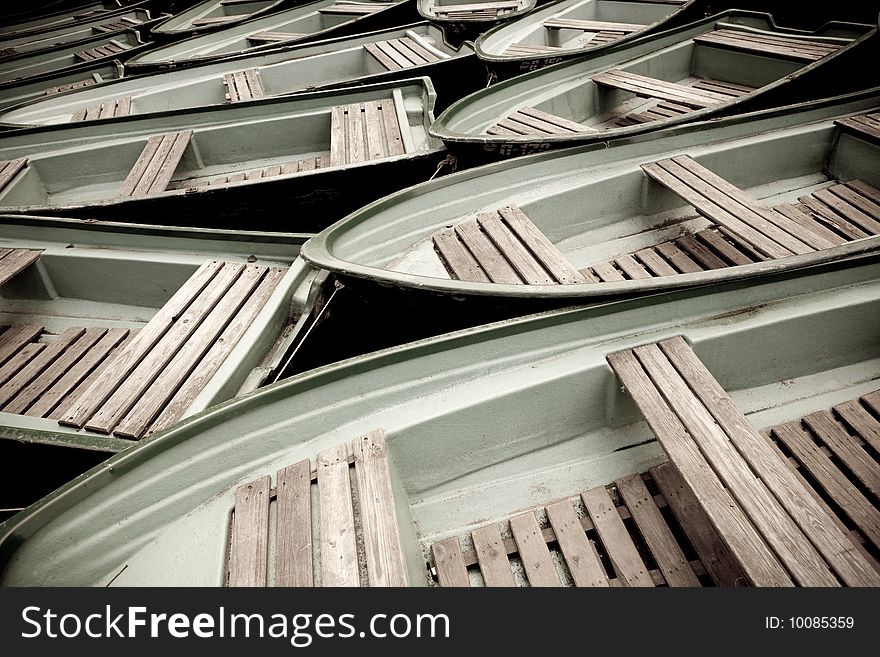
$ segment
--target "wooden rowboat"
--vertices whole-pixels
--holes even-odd
[[[430,76],[434,85],[461,90],[481,86],[478,77],[485,78],[480,71],[474,72],[473,50],[467,45],[455,50],[444,41],[443,32],[433,25],[424,22],[354,37],[344,37],[311,44],[288,47],[268,53],[227,59],[220,62],[132,77],[97,86],[89,86],[62,94],[44,95],[33,101],[0,114],[0,122],[12,125],[42,125],[98,118],[102,106],[123,97],[131,97],[128,114],[142,116],[157,112],[237,102],[263,96],[273,96],[358,84],[381,82],[419,75]],[[260,83],[254,87],[237,83],[249,74]]]
[[[659,2],[655,0],[556,0],[522,16],[498,25],[480,35],[474,44],[479,56],[500,79],[560,62],[583,54],[618,45],[646,35],[702,18],[702,0],[670,0]]]
[[[255,389],[280,364],[305,319],[315,273],[294,260],[305,236],[253,231],[207,230],[5,215],[0,250],[0,453],[5,461],[26,469],[46,460],[45,480],[23,486],[13,499],[3,499],[0,508],[24,506],[57,485],[162,428],[215,403]]]
[[[23,102],[49,96],[76,88],[82,87],[120,78],[123,74],[122,64],[117,60],[104,60],[96,63],[79,65],[59,72],[52,71],[28,77],[25,81],[13,80],[5,82],[0,82],[0,108],[12,107]]]
[[[153,0],[142,0],[131,2],[123,2],[115,0],[101,0],[84,4],[79,3],[74,7],[64,7],[65,1],[53,3],[57,11],[47,13],[47,9],[53,8],[44,5],[35,13],[39,15],[23,16],[19,21],[15,15],[11,16],[4,10],[5,22],[0,27],[0,41],[27,35],[34,35],[61,28],[77,26],[82,23],[100,19],[112,18],[121,13],[123,14],[134,9],[147,8],[152,4]]]
[[[418,0],[418,11],[421,16],[442,26],[446,31],[460,39],[473,39],[492,27],[527,14],[535,8],[536,0]]]
[[[44,51],[21,55],[0,61],[0,84],[5,83],[19,84],[29,82],[35,77],[47,74],[66,75],[79,73],[93,64],[110,62],[114,60],[123,61],[128,57],[151,47],[152,43],[143,41],[135,30],[127,30],[116,34],[98,35],[91,38]]]
[[[177,37],[207,32],[237,24],[247,19],[269,14],[282,8],[290,2],[286,0],[206,0],[176,14],[153,28],[153,36],[157,38]]]
[[[459,308],[469,299],[473,308],[595,300],[601,297],[648,293],[799,268],[878,248],[880,241],[880,133],[877,128],[878,89],[831,103],[814,103],[720,121],[699,123],[662,134],[601,147],[586,147],[470,169],[399,192],[352,214],[306,243],[302,255],[312,263],[362,287],[399,293],[427,304],[437,294],[458,300]]]
[[[152,586],[303,585],[584,586],[879,585],[873,557],[880,542],[876,451],[880,346],[876,324],[880,295],[876,254],[833,267],[657,297],[538,315],[416,343],[312,371],[207,411],[106,462],[0,525],[0,582],[5,585]]]
[[[296,96],[257,99],[221,106],[155,113],[147,117],[129,116],[9,131],[0,137],[0,159],[5,167],[0,183],[0,212],[88,217],[154,224],[158,217],[173,217],[167,222],[183,226],[312,232],[369,200],[432,175],[444,154],[441,144],[427,135],[435,96],[429,78],[416,78],[344,90],[313,92]],[[110,114],[119,110],[119,102],[108,109]],[[241,226],[241,216],[247,216],[247,226]]]
[[[134,8],[123,12],[114,12],[112,16],[99,15],[99,17],[35,34],[27,34],[16,37],[6,37],[0,40],[0,62],[5,62],[12,58],[54,49],[61,45],[91,40],[97,34],[114,37],[119,33],[134,29],[142,32],[149,29],[151,25],[165,18],[167,14],[157,14],[147,9]]]
[[[417,19],[410,0],[317,0],[266,16],[251,19],[206,35],[199,35],[156,48],[130,60],[126,67],[134,73],[163,68],[189,65],[245,53],[254,53],[297,42],[313,41],[333,36],[347,36],[407,23]]]
[[[597,56],[565,62],[490,86],[456,102],[439,116],[431,130],[454,152],[467,159],[517,155],[568,145],[603,141],[696,120],[815,99],[875,86],[864,74],[864,61],[873,61],[880,47],[876,26],[852,24],[828,24],[819,32],[810,35],[775,29],[769,15],[731,10],[689,25],[644,38]]]

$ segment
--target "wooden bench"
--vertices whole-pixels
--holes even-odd
[[[97,33],[110,33],[124,30],[141,24],[140,21],[127,17],[123,17],[118,21],[104,24],[97,26],[93,26],[93,30]]]
[[[28,157],[23,157],[12,160],[0,161],[0,193],[9,185],[19,172],[25,168],[28,162]]]
[[[800,61],[812,62],[822,58],[843,47],[841,44],[818,41],[786,36],[761,34],[729,29],[719,29],[694,37],[694,42],[723,47],[745,52],[776,55]]]
[[[320,585],[325,586],[359,586],[361,565],[365,568],[369,586],[406,586],[408,581],[393,494],[384,433],[380,428],[356,439],[351,446],[358,496],[351,494],[349,447],[344,444],[317,454],[317,472],[311,473],[309,460],[305,460],[278,471],[274,490],[269,475],[236,488],[227,573],[227,586],[264,586],[268,585],[268,562],[270,527],[270,504],[274,498],[276,511],[274,536],[275,586],[309,587],[314,585],[313,558],[319,560]],[[359,557],[355,535],[355,508],[363,536],[363,565]],[[313,517],[318,519],[320,550],[313,556]],[[317,486],[317,509],[312,506],[312,484]]]
[[[209,17],[193,19],[190,24],[197,27],[203,26],[220,25],[233,21],[245,20],[246,15],[231,15],[229,16],[225,16]]]
[[[103,81],[98,74],[94,74],[98,79],[94,77],[81,80],[48,88],[44,91],[45,95],[54,95],[54,94],[85,87],[93,85],[99,82]]]
[[[435,4],[432,9],[435,16],[446,18],[452,20],[475,20],[492,19],[502,14],[515,12],[520,8],[520,0],[504,0],[493,2],[480,2],[468,4],[453,4],[446,6]]]
[[[131,113],[132,101],[132,96],[128,96],[105,101],[99,105],[78,110],[72,114],[70,122],[75,122],[118,117],[127,116]]]
[[[449,58],[449,55],[415,38],[408,36],[365,44],[363,48],[387,70],[397,70],[414,67]]]
[[[624,126],[638,124],[680,116],[695,111],[691,106],[661,100],[646,108],[641,108],[635,111],[629,112],[615,119],[615,125]],[[705,90],[728,96],[731,100],[754,91],[754,87],[710,79],[698,79],[690,87],[696,89]]]
[[[192,137],[192,130],[183,132],[152,136],[148,140],[144,148],[122,185],[118,196],[138,197],[161,192],[165,190]]]
[[[880,111],[861,115],[848,117],[836,120],[834,124],[853,131],[874,141],[880,142]]]
[[[503,54],[514,56],[525,56],[551,54],[564,50],[556,46],[542,45],[520,44],[514,43],[507,47]]]
[[[627,91],[641,97],[665,100],[697,109],[707,108],[731,100],[730,96],[712,91],[664,81],[618,69],[612,69],[595,75],[590,79],[597,84]]]
[[[25,326],[0,327],[0,411],[37,417],[53,417],[75,401],[88,379],[102,374],[108,356],[129,334],[129,329],[113,329],[72,327],[55,336],[48,334],[42,326]]]
[[[178,419],[230,353],[276,288],[286,269],[213,260],[203,264],[122,350],[112,359],[105,375],[93,383],[59,419],[60,424],[127,438],[139,438]]]
[[[74,53],[74,59],[81,61],[93,61],[117,55],[131,48],[131,46],[115,40],[110,40],[109,42],[101,46],[87,49]]]
[[[735,585],[742,573],[716,535],[706,529],[703,517],[688,512],[693,500],[677,490],[678,481],[663,468],[655,468],[650,476],[637,474],[621,478],[610,485],[593,488],[574,499],[568,498],[470,532],[473,550],[463,551],[458,536],[432,544],[432,553],[437,580],[441,586],[469,587],[471,579],[467,569],[478,570],[485,587],[515,586],[523,579],[531,586],[559,586],[566,584],[582,587],[635,586],[702,586],[701,577],[721,586]],[[692,550],[679,536],[687,534],[697,553],[696,558],[686,557]],[[523,574],[516,576],[510,558],[520,560]],[[671,507],[676,511],[677,522],[662,512]],[[555,564],[560,556],[565,569],[561,578]],[[509,529],[512,537],[504,540],[500,531]],[[539,524],[540,517],[547,517],[546,526]]]
[[[40,258],[42,250],[28,249],[0,248],[0,287],[33,263]]]
[[[613,32],[623,34],[627,34],[645,28],[645,25],[625,23],[598,21],[574,19],[559,17],[554,17],[544,21],[543,24],[546,29],[557,30],[566,29],[587,32]]]
[[[762,586],[837,586],[841,582],[848,585],[873,586],[880,584],[880,574],[806,487],[765,437],[755,430],[683,338],[679,337],[608,355],[609,364],[648,423],[672,463],[680,473],[732,554],[736,557],[750,583]]]
[[[369,101],[341,106],[334,106],[331,111],[330,166],[337,166],[406,154],[394,100],[390,98],[385,100]]]
[[[583,283],[587,280],[570,264],[564,256],[516,205],[508,205],[496,211],[478,214],[477,219],[438,231],[432,238],[435,250],[449,273],[454,279],[485,283],[546,285]]]
[[[632,252],[580,270],[589,282],[611,282],[699,272],[764,261],[770,258],[757,251],[753,245],[722,226],[705,229]],[[880,234],[876,223],[880,218],[880,192],[861,181],[855,180],[844,184],[838,183],[801,198],[816,208],[815,212],[805,205],[781,204],[772,211],[784,215],[793,222],[791,226],[802,240],[819,248],[830,248],[870,234],[845,219],[845,214],[857,220],[874,235]]]
[[[520,108],[495,124],[486,129],[486,133],[492,135],[540,135],[573,134],[593,131],[591,128],[545,111],[525,106]]]
[[[824,239],[811,233],[805,234],[800,225],[780,213],[772,211],[687,156],[680,156],[641,166],[643,171],[650,177],[671,190],[692,205],[698,212],[718,225],[726,228],[768,257],[779,258],[794,254],[801,254],[830,246]]]
[[[365,15],[374,13],[380,11],[393,5],[395,3],[388,3],[372,2],[368,3],[348,2],[341,1],[319,9],[319,13],[324,14],[351,15]]]
[[[258,70],[254,68],[245,70],[224,74],[223,83],[226,89],[225,97],[227,102],[236,102],[264,97],[265,93],[261,83]]]
[[[246,37],[247,41],[254,46],[276,43],[280,43],[300,39],[308,35],[305,33],[298,33],[271,31],[262,31],[251,34]]]
[[[168,185],[168,189],[200,188],[210,186],[252,180],[257,180],[282,175],[307,172],[331,166],[329,152],[321,155],[287,162],[282,164],[215,176],[192,178],[173,181]]]

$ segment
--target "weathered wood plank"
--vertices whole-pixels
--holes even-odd
[[[833,211],[830,207],[819,201],[810,195],[805,195],[798,198],[799,202],[806,206],[813,216],[822,221],[834,230],[841,234],[849,240],[853,240],[868,237],[868,233],[852,223],[842,216]]]
[[[633,518],[669,586],[684,587],[699,587],[700,583],[647,489],[640,475],[636,474],[619,480],[615,483],[622,498]]]
[[[660,348],[677,370],[682,373],[693,392],[727,434],[741,455],[730,454],[734,458],[741,458],[766,485],[789,516],[809,540],[796,545],[796,554],[791,554],[804,569],[805,582],[824,582],[828,585],[833,585],[825,575],[827,565],[814,558],[810,544],[820,553],[847,585],[880,585],[880,574],[876,573],[843,533],[839,531],[827,513],[792,475],[785,463],[741,413],[721,386],[682,338],[678,337],[660,342]],[[776,546],[777,553],[784,558],[785,550],[792,547],[791,539],[796,536],[783,525],[776,523],[769,530],[777,532],[785,547]],[[755,494],[765,494],[761,485]],[[764,513],[764,509],[756,508],[754,513]]]
[[[541,264],[560,284],[572,284],[586,282],[584,277],[573,267],[559,250],[528,217],[520,208],[514,205],[509,205],[501,208],[497,211],[510,228]]]
[[[724,268],[728,266],[725,262],[701,243],[697,241],[693,235],[686,235],[675,240],[675,244],[702,267],[709,270]]]
[[[747,580],[741,568],[722,540],[706,512],[677,470],[672,464],[666,463],[650,469],[649,473],[657,485],[705,568],[716,585],[724,587],[743,586]]]
[[[531,285],[553,285],[555,281],[534,257],[511,232],[509,228],[501,219],[497,212],[490,213],[482,213],[477,216],[477,222],[496,247],[504,256],[517,272],[522,280]]]
[[[207,353],[200,361],[196,370],[190,374],[153,423],[149,426],[148,433],[152,433],[168,427],[180,419],[197,396],[214,375],[241,339],[265,305],[288,270],[284,268],[270,268],[257,289],[249,297],[242,308],[236,313],[233,319]]]
[[[121,343],[129,333],[128,329],[117,329],[108,329],[102,338],[59,379],[49,389],[42,393],[37,401],[23,413],[27,415],[37,417],[49,417],[67,395],[71,393],[106,357],[110,351]]]
[[[269,508],[271,477],[265,476],[255,481],[241,486],[235,491],[235,506],[228,574],[228,587],[258,587],[267,585]]]
[[[774,427],[772,433],[780,442],[784,444],[818,484],[843,511],[865,536],[869,540],[876,546],[880,546],[880,512],[833,463],[812,440],[808,434],[801,428],[799,422],[793,422]]]
[[[806,62],[816,61],[840,48],[840,44],[835,44],[776,36],[752,34],[733,30],[719,29],[692,38],[695,42],[731,48],[747,52],[776,55]]]
[[[67,329],[62,333],[38,355],[30,361],[4,383],[0,389],[0,408],[5,408],[12,399],[58,359],[70,345],[81,337],[86,329],[75,326]]]
[[[662,242],[653,248],[659,253],[681,273],[694,273],[703,271],[703,267],[673,243],[671,242]]]
[[[355,587],[359,586],[359,572],[352,504],[347,445],[343,444],[321,452],[317,457],[317,475],[319,499],[319,508],[321,579],[321,586],[340,586]]]
[[[479,565],[486,587],[512,587],[516,586],[504,543],[497,526],[492,524],[473,531],[472,536],[475,551],[478,557]]]
[[[612,562],[619,581],[626,586],[654,586],[653,581],[632,540],[622,521],[618,512],[605,487],[598,487],[580,494],[582,499],[604,546]]]
[[[0,162],[0,190],[3,190],[22,169],[27,165],[28,159],[27,157],[22,157],[17,159]]]
[[[358,485],[358,492],[366,555],[368,579],[371,586],[398,587],[407,586],[408,582],[391,481],[391,476],[383,429],[378,429],[355,439],[352,444]]]
[[[277,520],[275,568],[275,585],[281,587],[313,587],[312,528],[311,503],[311,475],[309,459],[305,459],[277,472],[276,499]]]
[[[46,344],[36,343],[30,343],[24,345],[14,354],[10,357],[0,369],[0,385],[4,384],[15,376],[44,350]]]
[[[710,229],[705,229],[695,233],[696,239],[703,243],[724,259],[731,265],[743,265],[752,263],[754,261],[723,238],[717,231]]]
[[[876,461],[861,447],[854,440],[834,419],[828,411],[820,411],[804,417],[804,423],[811,431],[817,435],[874,496],[880,497],[880,464]]]
[[[223,262],[214,260],[204,263],[155,315],[150,321],[125,348],[113,360],[108,368],[108,375],[97,381],[59,421],[63,425],[82,428],[100,406],[107,400],[120,384],[178,320],[183,313],[212,281],[223,266]]]
[[[562,586],[548,548],[543,538],[541,530],[532,510],[510,518],[510,525],[530,587],[553,587]]]
[[[645,25],[628,23],[574,19],[558,17],[554,17],[544,21],[543,24],[547,29],[569,29],[583,31],[592,31],[596,32],[605,31],[614,31],[624,33],[629,33],[645,28]]]
[[[268,271],[266,266],[246,265],[229,288],[208,312],[201,321],[192,333],[183,335],[172,357],[161,369],[152,381],[144,387],[135,404],[120,420],[113,431],[118,436],[137,439],[144,435],[148,427],[171,399],[183,383],[195,369],[229,324],[236,316]],[[146,360],[141,367],[148,367]]]
[[[570,499],[565,499],[547,506],[546,511],[557,541],[575,585],[579,587],[605,587],[609,586],[606,573],[600,562],[594,546],[587,537]]]
[[[712,469],[708,467],[706,461],[682,422],[669,407],[632,351],[622,351],[607,356],[608,362],[633,399],[666,452],[679,471],[722,539],[733,554],[751,583],[758,586],[792,586],[791,578],[770,548]]]
[[[238,263],[226,263],[224,267],[187,309],[177,318],[169,329],[144,356],[86,423],[86,428],[103,433],[112,432],[168,365],[176,357],[192,334],[198,329],[243,273],[246,267]]]
[[[645,97],[663,99],[700,109],[730,101],[730,97],[719,93],[694,88],[616,69],[612,69],[592,76],[591,80],[597,84],[618,88]]]
[[[867,443],[876,451],[880,453],[880,422],[876,419],[860,404],[858,400],[852,400],[835,406],[833,410],[838,413],[843,420],[848,425]]]
[[[48,388],[54,384],[108,331],[102,328],[91,328],[85,330],[79,338],[74,342],[65,346],[54,361],[3,407],[4,412],[23,414]]]
[[[656,276],[667,276],[680,273],[675,269],[654,249],[650,247],[636,251],[635,256]]]
[[[456,536],[448,539],[434,543],[432,547],[432,551],[440,585],[444,587],[469,587],[470,583],[462,555],[459,541]]]
[[[602,282],[613,282],[626,280],[624,276],[609,262],[603,262],[592,265],[592,269]]]
[[[840,215],[870,235],[876,235],[880,234],[880,223],[868,214],[864,212],[854,205],[827,189],[813,191],[812,196],[831,208]]]
[[[434,234],[432,238],[435,249],[452,277],[461,280],[487,283],[492,282],[464,245],[456,236],[454,229],[446,228]]]
[[[805,229],[801,234],[804,241],[808,241],[810,233],[818,236],[824,240],[827,244],[815,248],[829,248],[833,246],[845,243],[848,240],[816,221],[814,217],[800,210],[792,204],[782,204],[773,208],[776,212],[785,216],[794,223]]]
[[[6,283],[39,259],[43,251],[42,249],[37,250],[33,249],[9,249],[0,260],[0,286]],[[2,183],[0,183],[0,189],[2,189]]]
[[[646,269],[629,254],[624,254],[614,259],[615,264],[632,280],[648,279],[652,277],[649,271]]]
[[[476,220],[457,224],[454,229],[458,237],[471,253],[493,283],[506,284],[522,284],[522,281],[515,270],[478,226]]]

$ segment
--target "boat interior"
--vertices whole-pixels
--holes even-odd
[[[446,43],[440,29],[427,24],[390,33],[385,38],[345,48],[261,66],[246,66],[243,61],[237,71],[231,61],[228,73],[201,73],[197,70],[162,72],[153,85],[142,78],[46,99],[0,114],[0,121],[21,124],[51,124],[107,117],[110,103],[114,103],[112,116],[119,116],[121,111],[133,115],[167,111],[205,105],[214,105],[268,96],[275,96],[322,86],[328,83],[412,68],[472,52],[468,49],[455,50]],[[118,98],[131,98],[121,109]]]
[[[685,1],[664,3],[621,0],[582,0],[540,8],[515,24],[509,24],[481,40],[481,47],[484,52],[499,56],[504,55],[516,57],[554,54],[559,52],[591,48],[611,43],[666,18],[680,7]]]
[[[541,93],[530,105],[521,107],[485,128],[485,134],[507,136],[538,135],[555,135],[610,130],[621,127],[679,118],[707,109],[734,103],[739,98],[796,73],[806,66],[830,55],[853,42],[858,37],[806,37],[760,30],[730,22],[718,21],[712,30],[590,76],[572,80]]]
[[[431,385],[391,411],[376,407],[349,427],[321,425],[320,436],[297,433],[294,442],[265,451],[277,436],[291,434],[288,417],[247,437],[264,445],[259,464],[242,453],[233,474],[239,481],[216,494],[214,476],[198,507],[179,514],[170,500],[141,521],[140,550],[117,559],[112,572],[98,574],[96,582],[117,585],[193,581],[208,585],[289,585],[620,586],[877,585],[878,528],[880,343],[869,317],[876,316],[880,296],[865,295],[864,282],[835,289],[804,291],[766,305],[721,307],[722,313],[678,328],[660,322],[634,335],[630,329],[584,342],[570,334],[558,344],[549,334],[539,357],[534,342],[516,343],[530,355],[513,354],[513,345],[491,345],[498,358],[467,363],[459,358],[488,345],[477,340],[451,354],[433,354],[460,370],[443,385]],[[723,449],[702,462],[692,460],[697,447],[723,434]],[[197,549],[201,557],[181,571],[179,555]],[[471,370],[472,380],[463,384],[458,376]]]
[[[285,111],[283,100],[259,113],[253,110],[241,114],[240,120],[217,122],[203,116],[198,128],[151,135],[109,138],[97,144],[84,143],[78,148],[64,148],[6,160],[0,180],[0,207],[57,206],[145,196],[175,190],[197,190],[208,186],[313,172],[317,169],[363,163],[428,150],[427,126],[430,118],[425,86],[401,84],[345,94],[346,104],[333,105],[323,100],[306,102],[297,109]],[[72,170],[81,173],[75,177],[69,176]]]
[[[459,220],[447,223],[388,264],[388,269],[420,275],[488,283],[545,285],[612,282],[691,274],[829,250],[856,240],[875,239],[880,233],[880,182],[876,164],[880,155],[880,116],[865,114],[777,138],[754,139],[737,146],[720,145],[692,156],[686,152],[645,162],[570,187],[544,192],[540,187]]]
[[[268,8],[278,3],[278,0],[219,0],[219,2],[204,2],[178,14],[168,21],[163,22],[157,31],[160,33],[165,32],[186,31],[193,28],[222,27],[223,24],[244,19],[254,13]]]
[[[461,22],[478,21],[492,21],[505,18],[514,13],[523,11],[534,6],[534,0],[420,0],[420,11],[424,16],[441,21],[457,21]]]

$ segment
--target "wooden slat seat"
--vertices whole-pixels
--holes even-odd
[[[126,17],[122,17],[119,21],[111,22],[97,26],[93,26],[93,30],[98,34],[105,33],[110,33],[132,28],[141,24],[140,21]]]
[[[2,192],[28,164],[28,157],[22,157],[12,160],[0,161],[0,192]]]
[[[567,260],[520,208],[511,204],[493,212],[480,213],[475,221],[464,222],[437,232],[433,237],[434,248],[450,275],[459,280],[513,284],[549,285],[582,283],[587,281]]]
[[[223,82],[226,89],[225,95],[227,102],[236,102],[264,97],[265,95],[259,75],[259,70],[252,68],[245,70],[225,74]]]
[[[52,87],[46,89],[44,93],[47,95],[53,95],[55,94],[96,84],[99,81],[92,77],[85,79]]]
[[[349,15],[365,15],[374,13],[391,6],[394,3],[389,3],[372,2],[368,3],[348,2],[341,0],[331,5],[318,9],[319,13],[326,14]]]
[[[10,57],[19,54],[15,47],[2,47],[0,50],[0,58]]]
[[[552,54],[563,49],[555,46],[543,45],[521,44],[514,43],[507,47],[503,54],[515,56],[524,56],[540,54]]]
[[[43,250],[27,249],[0,248],[0,286],[3,285],[39,259]]]
[[[404,37],[364,44],[365,50],[388,70],[399,70],[438,61],[450,57],[446,53],[425,47],[413,38],[406,36]]]
[[[723,227],[708,228],[634,251],[580,270],[589,282],[610,282],[650,277],[692,273],[762,261],[770,258],[755,250],[752,244]],[[871,235],[877,235],[880,221],[880,203],[871,200],[872,196],[880,202],[880,192],[861,181],[855,180],[844,184],[838,183],[803,197],[812,206],[801,209],[791,204],[782,204],[772,209],[773,213],[784,216],[793,222],[785,227],[798,234],[799,238],[817,249],[829,248]],[[869,233],[847,220],[845,215],[857,220]],[[831,205],[826,205],[821,199],[830,200]],[[775,222],[779,218],[771,214]]]
[[[671,505],[666,495],[649,491],[660,487],[651,476],[636,474],[619,479],[608,486],[600,486],[581,493],[578,497],[559,500],[540,508],[519,513],[502,522],[484,526],[470,532],[474,549],[465,551],[458,536],[432,543],[433,568],[438,582],[442,587],[465,587],[480,583],[489,587],[522,585],[552,587],[565,585],[581,587],[638,586],[701,586],[707,578],[720,585],[731,585],[739,571],[725,547],[701,527],[685,529],[705,536],[696,555],[687,543],[681,540],[683,524],[670,519],[665,510]],[[678,494],[671,497],[678,511],[687,507]],[[681,513],[689,523],[696,524],[691,514]],[[509,528],[511,537],[504,539],[501,534]],[[547,517],[544,524],[539,523],[538,517]],[[481,575],[472,577],[468,571]]]
[[[230,15],[226,16],[206,17],[194,19],[190,22],[191,25],[199,27],[203,26],[220,25],[233,21],[241,20],[246,16],[242,15]]]
[[[880,141],[880,112],[876,112],[844,118],[836,120],[834,124],[853,131],[874,141]]]
[[[157,417],[163,427],[180,417],[207,381],[211,378],[270,297],[284,274],[286,269],[219,261],[211,261],[201,266],[134,338],[111,359],[106,376],[95,381],[59,419],[60,424],[127,438],[139,438],[151,432]]]
[[[406,154],[394,100],[390,98],[386,99],[333,107],[331,111],[330,166],[335,166],[362,162]]]
[[[588,32],[601,32],[610,31],[625,34],[633,32],[644,28],[644,25],[636,24],[613,22],[573,19],[561,17],[554,17],[544,21],[543,24],[545,28],[556,30],[567,29]]]
[[[804,238],[802,228],[787,217],[764,206],[737,188],[699,164],[688,156],[679,156],[641,166],[647,175],[676,193],[693,206],[698,212],[717,224],[726,228],[767,256],[774,258],[811,252],[817,248],[803,240],[810,239],[813,243],[831,246],[812,237]]]
[[[138,197],[165,191],[186,149],[193,134],[192,130],[153,136],[149,138],[144,148],[122,185],[118,196]]]
[[[486,130],[487,135],[535,135],[574,134],[593,131],[591,128],[545,111],[526,106],[520,108]]]
[[[328,167],[330,163],[329,152],[321,155],[297,160],[289,161],[282,164],[241,171],[234,173],[195,178],[190,178],[173,181],[168,185],[167,189],[177,189],[198,188],[245,181],[259,180],[282,175],[307,172]]]
[[[663,446],[664,450],[753,585],[784,586],[795,584],[815,586],[857,585],[878,586],[880,574],[806,487],[765,437],[755,430],[681,336],[609,355],[608,362]]]
[[[81,61],[93,61],[117,55],[131,48],[132,46],[115,40],[111,40],[103,45],[87,49],[74,53],[75,59]]]
[[[262,31],[248,35],[247,40],[251,45],[256,46],[267,44],[286,42],[305,37],[308,34],[302,33],[271,31]]]
[[[366,571],[368,586],[391,587],[407,586],[408,580],[394,499],[384,432],[380,429],[353,440],[349,459],[349,445],[343,444],[317,454],[317,471],[312,475],[308,459],[276,472],[276,489],[271,489],[271,478],[267,476],[241,486],[236,490],[227,578],[227,586],[314,586],[313,559],[319,560],[320,585],[325,586],[359,586],[361,567]],[[274,533],[275,579],[269,583],[268,570],[270,503],[275,499]],[[356,518],[362,528],[364,557],[359,557],[355,534]],[[352,492],[350,469],[353,464],[358,494]],[[319,536],[312,536],[313,517],[318,518]],[[312,506],[312,485],[317,487],[317,509]],[[321,547],[313,557],[313,542],[316,538]]]
[[[627,91],[641,97],[661,99],[698,109],[710,107],[730,100],[730,96],[712,91],[665,81],[618,69],[612,69],[592,76],[591,80],[597,84]]]
[[[740,51],[779,56],[800,61],[810,62],[815,61],[830,54],[844,46],[838,43],[831,43],[786,36],[761,34],[729,29],[719,29],[694,37],[694,42],[734,49]]]
[[[131,96],[128,96],[102,102],[100,105],[78,110],[72,114],[70,122],[75,122],[118,117],[127,116],[131,113],[132,101]]]

